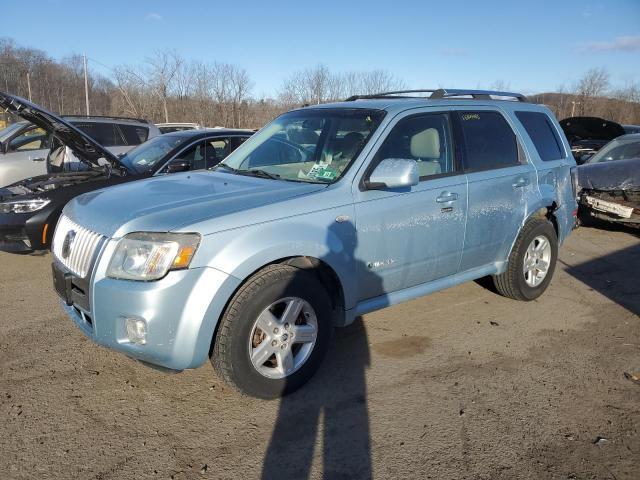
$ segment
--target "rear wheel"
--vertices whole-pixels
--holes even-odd
[[[515,243],[509,258],[507,269],[503,274],[493,276],[495,287],[501,295],[514,299],[528,301],[538,298],[547,288],[552,278],[556,265],[558,246],[557,237],[554,227],[547,219],[535,218],[526,223],[522,229]]]
[[[224,380],[244,393],[261,398],[275,398],[292,392],[308,381],[319,367],[329,345],[332,331],[331,301],[322,284],[313,273],[286,265],[272,265],[258,272],[243,285],[231,300],[223,316],[215,342],[211,360],[215,369]]]

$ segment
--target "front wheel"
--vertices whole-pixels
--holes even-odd
[[[526,223],[517,238],[509,258],[506,272],[493,277],[495,287],[501,295],[518,300],[530,301],[539,297],[547,288],[552,278],[557,260],[558,244],[556,232],[553,226],[547,219],[535,218]]]
[[[292,392],[308,381],[319,367],[329,345],[332,331],[332,316],[331,301],[323,285],[312,272],[285,265],[272,265],[258,272],[247,281],[232,298],[221,320],[211,359],[215,369],[224,380],[242,392],[260,398],[275,398]]]

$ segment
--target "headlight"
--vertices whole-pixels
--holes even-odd
[[[28,213],[32,212],[37,211],[43,208],[52,201],[48,199],[43,199],[35,198],[37,199],[23,200],[19,200],[0,203],[0,213]]]
[[[120,279],[148,281],[159,279],[163,277],[171,270],[184,269],[188,267],[200,241],[200,234],[183,234],[139,232],[126,235],[118,243],[107,270],[107,276]]]

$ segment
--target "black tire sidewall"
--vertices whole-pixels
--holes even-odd
[[[261,398],[275,398],[294,391],[308,381],[318,368],[329,346],[332,332],[332,320],[331,301],[322,284],[313,274],[299,269],[292,269],[291,274],[284,276],[252,293],[248,300],[236,303],[237,315],[234,320],[230,337],[229,350],[234,383],[243,391]],[[291,375],[282,379],[270,379],[260,374],[251,363],[249,349],[249,340],[255,321],[265,308],[277,300],[286,297],[296,297],[306,300],[312,307],[316,314],[318,325],[316,342],[310,355],[302,367]]]
[[[522,295],[526,300],[533,300],[539,297],[545,291],[552,279],[555,269],[558,253],[558,242],[556,233],[552,224],[547,221],[537,223],[525,233],[515,257],[517,267],[516,272],[516,284]],[[536,236],[543,236],[548,240],[551,247],[551,257],[549,269],[542,283],[536,287],[532,287],[527,284],[525,280],[523,271],[524,259],[527,249]]]

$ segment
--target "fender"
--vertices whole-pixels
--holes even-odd
[[[243,282],[255,272],[267,265],[289,257],[304,256],[313,257],[323,261],[333,269],[342,285],[345,297],[345,309],[352,308],[356,303],[357,284],[354,255],[356,236],[353,205],[349,205],[315,212],[309,215],[301,215],[217,233],[207,236],[207,242],[203,242],[204,250],[198,252],[199,262],[207,262],[201,266],[211,267],[226,273]]]

